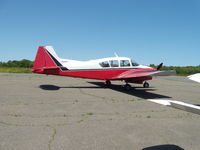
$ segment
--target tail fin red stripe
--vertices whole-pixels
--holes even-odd
[[[40,46],[38,49],[34,63],[32,70],[32,72],[42,73],[42,72],[44,68],[48,68],[57,67],[57,65],[54,61],[50,56],[48,52],[46,50],[44,46]]]

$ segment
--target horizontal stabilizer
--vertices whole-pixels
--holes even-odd
[[[55,74],[55,75],[59,73],[60,68],[58,67],[50,67],[52,68],[48,67],[50,68],[43,68],[44,75],[45,74]]]

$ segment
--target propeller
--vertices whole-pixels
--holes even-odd
[[[160,69],[163,65],[163,63],[162,63],[158,65],[157,70],[161,70]]]

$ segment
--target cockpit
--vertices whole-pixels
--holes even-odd
[[[110,68],[121,67],[125,67],[123,68],[128,67],[139,66],[139,64],[133,60],[127,59],[112,59],[104,61],[103,61],[99,63],[101,67],[105,68],[109,68],[112,67]]]

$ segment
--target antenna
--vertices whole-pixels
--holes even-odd
[[[119,57],[116,52],[114,53],[115,57]]]

